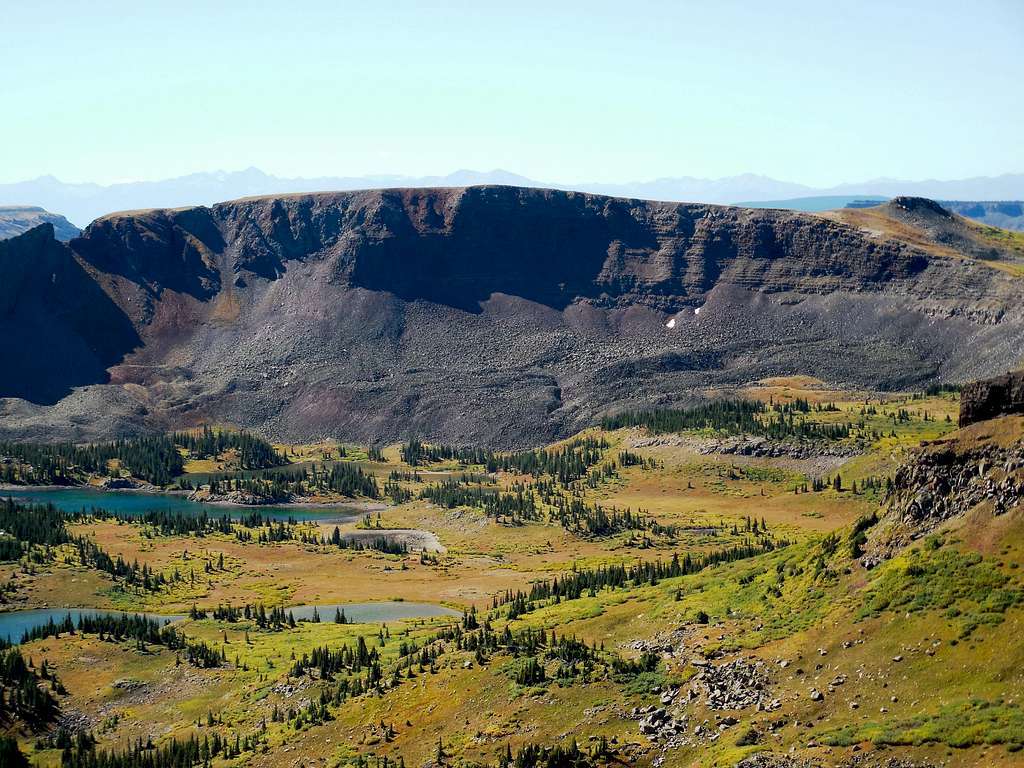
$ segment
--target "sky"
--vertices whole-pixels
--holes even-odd
[[[528,0],[516,2],[346,2],[342,0],[179,2],[17,2],[6,0],[0,9],[0,183],[51,174],[65,181],[110,182],[167,178],[194,172],[256,167],[278,176],[441,175],[461,168],[510,170],[546,182],[625,182],[673,176],[721,177],[751,172],[820,187],[880,177],[950,179],[1024,171],[1024,99],[1020,98],[1024,56],[1024,0],[803,2]]]

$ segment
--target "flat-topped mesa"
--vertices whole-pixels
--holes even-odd
[[[492,186],[486,187],[374,191],[251,199],[214,206],[213,216],[224,224],[226,241],[236,243],[234,269],[271,278],[283,272],[287,261],[320,257],[335,258],[351,283],[413,299],[421,298],[469,309],[496,292],[521,296],[553,306],[564,306],[579,298],[607,303],[622,299],[671,309],[675,298],[691,305],[720,282],[768,290],[832,291],[842,286],[870,289],[872,285],[914,276],[928,264],[923,254],[896,242],[876,242],[855,231],[812,216],[789,212],[632,200],[550,190]]]
[[[1007,373],[990,379],[974,382],[964,387],[961,396],[959,423],[961,427],[1000,416],[1014,414],[1024,414],[1024,370]]]
[[[928,265],[925,254],[895,241],[876,242],[854,230],[813,216],[793,212],[631,200],[579,193],[498,186],[458,188],[375,190],[249,198],[202,208],[131,212],[98,219],[73,246],[93,264],[149,282],[198,294],[216,291],[213,263],[217,254],[226,253],[231,274],[273,280],[285,273],[289,262],[331,260],[339,277],[354,286],[391,292],[405,299],[423,299],[473,311],[494,293],[511,294],[560,308],[580,299],[606,304],[639,303],[671,311],[703,301],[704,294],[721,282],[767,291],[796,290],[821,294],[840,289],[873,290],[893,280],[912,278]]]
[[[286,272],[288,262],[328,259],[336,262],[337,276],[353,284],[470,309],[494,292],[518,295],[558,307],[579,298],[606,303],[620,299],[673,310],[673,297],[690,306],[719,283],[765,291],[831,292],[838,290],[878,290],[897,280],[913,279],[928,266],[929,256],[919,247],[812,215],[788,211],[646,201],[522,187],[483,186],[460,188],[370,190],[247,198],[206,207],[128,212],[103,217],[92,224],[72,247],[98,268],[132,276],[137,282],[183,289],[195,295],[216,292],[213,264],[222,253],[232,273],[273,280]],[[913,211],[935,203],[914,198],[897,199],[914,202]],[[943,285],[935,282],[928,291],[942,291]]]
[[[9,339],[76,335],[89,365],[72,365],[29,344],[16,382],[10,366],[0,368],[0,435],[27,436],[45,428],[53,437],[103,437],[128,419],[140,429],[225,421],[280,439],[335,437],[380,443],[417,433],[425,438],[508,447],[540,444],[576,431],[607,410],[686,401],[707,388],[740,386],[763,377],[797,373],[866,388],[904,388],[985,376],[1019,363],[1024,322],[1024,282],[1005,271],[929,249],[927,236],[903,240],[863,226],[798,212],[636,200],[522,187],[484,187],[372,190],[251,198],[202,207],[117,213],[98,220],[67,245],[50,240],[43,249],[29,236],[5,242],[4,252],[20,277],[46,289],[47,301],[22,302],[22,310],[0,316],[0,331]],[[95,300],[84,306],[67,280],[54,282],[52,263],[60,263],[95,290]]]

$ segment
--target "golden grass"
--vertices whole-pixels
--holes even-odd
[[[953,248],[937,242],[928,236],[926,232],[894,219],[886,214],[881,207],[860,209],[841,209],[815,214],[829,219],[847,224],[876,237],[896,240],[935,255],[957,259],[972,258]],[[966,231],[980,245],[999,248],[1009,255],[1010,259],[978,259],[979,263],[1015,276],[1024,275],[1024,261],[1017,260],[1024,255],[1024,234],[982,224],[960,216],[954,216]]]
[[[796,542],[789,548],[652,585],[609,591],[540,608],[513,623],[571,635],[632,657],[635,642],[682,632],[684,652],[658,674],[680,682],[692,676],[689,657],[715,653],[750,655],[767,663],[771,689],[784,703],[777,713],[739,712],[741,723],[712,744],[669,751],[667,765],[732,765],[746,750],[734,746],[739,732],[752,726],[762,733],[761,746],[837,763],[854,755],[850,748],[807,748],[806,743],[836,728],[871,723],[885,706],[894,718],[914,714],[942,701],[1024,695],[1024,650],[1017,642],[1024,611],[1011,607],[1000,624],[980,627],[967,643],[951,644],[957,622],[936,611],[908,614],[893,610],[857,620],[866,592],[886,570],[869,572],[839,556],[831,579],[815,575],[812,566],[822,536],[877,508],[876,497],[844,492],[792,493],[814,468],[813,462],[697,454],[684,442],[629,449],[658,460],[657,470],[630,467],[582,494],[586,502],[639,510],[684,531],[645,550],[622,535],[599,540],[582,539],[551,523],[501,527],[475,509],[446,510],[418,500],[382,511],[382,526],[432,530],[448,550],[435,565],[422,565],[417,556],[400,557],[306,545],[243,543],[230,536],[150,537],[141,526],[103,522],[74,526],[112,553],[145,562],[160,571],[195,568],[200,583],[155,596],[118,594],[107,577],[66,564],[17,575],[22,601],[185,612],[193,602],[209,607],[221,603],[307,604],[395,599],[488,607],[492,596],[571,569],[700,552],[741,540],[728,529],[746,516],[765,520],[772,532]],[[503,670],[507,656],[482,666],[450,647],[436,673],[422,672],[393,691],[334,708],[334,721],[297,731],[281,723],[268,728],[269,752],[244,755],[239,765],[341,765],[357,755],[403,757],[408,766],[431,762],[439,736],[455,762],[491,762],[506,743],[564,743],[603,735],[614,741],[629,764],[648,768],[661,753],[640,736],[628,709],[658,701],[648,688],[631,691],[611,681],[521,691]],[[198,670],[175,663],[174,653],[77,637],[38,641],[27,648],[36,660],[45,656],[71,692],[64,705],[94,715],[102,746],[125,745],[138,738],[208,732],[194,723],[211,711],[223,714],[226,732],[252,733],[276,704],[285,708],[318,695],[316,685],[286,677],[292,654],[376,635],[377,627],[301,624],[294,630],[273,633],[207,620],[184,624],[188,634],[224,648],[247,669]],[[923,440],[949,440],[957,399],[838,392],[811,378],[788,377],[762,381],[742,393],[751,396],[837,404],[840,412],[815,412],[816,419],[844,421],[859,417],[866,400],[879,412],[867,422],[896,430],[839,468],[846,482],[889,471],[908,449]],[[1024,554],[1024,518],[1011,514],[996,521],[975,515],[960,526],[956,546],[983,552],[1010,574]],[[910,749],[914,757],[954,765],[1010,765],[1015,761],[1005,748],[971,747],[950,752],[941,744]],[[1024,417],[971,426],[957,435],[964,445],[1017,440],[1024,432]],[[285,446],[295,461],[318,461],[337,446]],[[607,433],[609,462],[638,435],[631,430]],[[848,677],[817,705],[807,697],[811,685],[823,691],[839,672]],[[387,664],[396,656],[401,626],[391,625],[392,638],[381,650]],[[365,464],[381,478],[397,465],[397,447],[391,446],[387,465]],[[689,706],[693,723],[715,718],[699,699]],[[59,754],[47,750],[33,755],[40,764],[59,764]],[[208,575],[202,565],[223,555],[226,568]],[[411,637],[423,639],[431,629],[415,622],[407,625]],[[118,727],[103,731],[102,720],[116,713],[122,718]],[[381,739],[381,721],[398,731],[393,741]],[[700,609],[712,616],[708,625],[693,624]],[[900,409],[911,412],[911,420],[891,424]],[[143,686],[134,692],[117,680],[138,680]],[[0,565],[0,580],[18,569]],[[503,488],[523,478],[500,477]],[[323,534],[333,525],[309,523]],[[446,469],[431,467],[435,480]]]

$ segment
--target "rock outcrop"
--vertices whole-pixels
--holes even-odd
[[[948,438],[925,444],[914,451],[897,470],[888,489],[881,524],[871,533],[863,563],[870,566],[900,550],[907,544],[951,521],[963,519],[974,513],[998,517],[1019,508],[1024,499],[1024,420],[1019,416],[1010,416],[975,424]]]
[[[917,533],[926,532],[946,520],[964,515],[983,502],[989,503],[993,514],[1000,515],[1019,504],[1024,492],[1024,444],[1019,443],[1007,448],[988,444],[971,451],[959,451],[945,444],[920,452],[915,459],[902,466],[894,476],[890,510],[896,519],[909,526]]]
[[[952,258],[818,216],[784,211],[652,202],[527,188],[473,187],[346,192],[239,200],[208,207],[115,214],[98,220],[65,246],[44,227],[0,244],[0,269],[15,280],[0,283],[0,331],[23,342],[0,369],[0,437],[78,440],[213,421],[236,424],[274,438],[304,440],[331,436],[362,441],[395,440],[415,433],[424,438],[512,446],[542,443],[582,428],[604,410],[684,402],[710,386],[735,386],[768,376],[803,373],[838,383],[885,389],[983,377],[1019,363],[1024,327],[1024,283],[972,259]]]
[[[0,333],[5,342],[0,367],[0,394],[45,403],[55,403],[73,387],[109,381],[109,368],[142,343],[134,325],[116,301],[63,244],[55,240],[52,224],[46,223],[16,238],[0,241]]]
[[[1024,371],[1016,371],[988,379],[975,382],[965,386],[962,392],[959,419],[959,425],[963,427],[1002,415],[1024,413]]]

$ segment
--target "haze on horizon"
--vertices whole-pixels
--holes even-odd
[[[459,168],[505,168],[532,178],[562,182],[620,182],[673,176],[718,177],[755,173],[818,187],[874,178],[949,179],[1024,171],[1024,107],[1014,95],[1024,63],[1024,5],[1013,1],[869,3],[833,7],[801,0],[759,9],[737,1],[706,5],[645,0],[626,7],[578,2],[518,4],[514,10],[456,1],[434,8],[410,1],[387,6],[312,0],[297,12],[272,3],[181,3],[162,7],[106,1],[84,6],[78,3],[18,4],[5,9],[5,44],[0,53],[4,101],[11,111],[0,140],[0,183],[52,174],[64,181],[110,182],[170,178],[194,172],[257,166],[276,176],[442,175]]]

